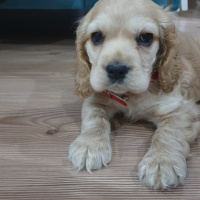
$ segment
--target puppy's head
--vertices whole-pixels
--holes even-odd
[[[169,58],[174,56],[173,48],[176,43],[176,39],[175,28],[169,13],[158,6],[149,0],[100,0],[86,16],[82,20],[77,30],[76,51],[77,55],[76,76],[75,80],[76,82],[75,90],[77,95],[84,98],[88,97],[93,91],[100,92],[107,90],[120,94],[128,92],[138,94],[143,92],[148,89],[153,71],[158,69],[160,84],[164,92],[168,92],[172,91],[178,79],[178,70],[174,69],[173,63],[168,63],[173,61]]]

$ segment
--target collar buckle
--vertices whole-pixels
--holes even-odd
[[[105,96],[106,96],[116,101],[126,107],[127,107],[128,96],[126,95],[122,95],[121,97],[118,95],[112,92],[106,90],[106,91],[103,92]]]

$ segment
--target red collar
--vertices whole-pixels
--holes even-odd
[[[158,78],[158,71],[154,71],[154,72],[151,77],[152,80],[157,80]]]
[[[127,107],[127,103],[128,97],[127,95],[122,95],[121,97],[118,95],[110,91],[107,91],[107,90],[103,92],[105,96],[106,96],[118,102],[124,106]],[[151,79],[153,80],[157,80],[158,78],[158,71],[156,71],[152,74]]]
[[[120,96],[110,91],[107,91],[107,90],[103,92],[104,94],[105,95],[110,98],[114,100],[127,107],[127,103],[128,97],[127,95],[124,95],[120,97]]]

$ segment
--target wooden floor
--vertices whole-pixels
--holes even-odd
[[[140,122],[133,124],[114,122],[111,138],[113,152],[113,156],[109,167],[96,172],[92,175],[84,171],[76,173],[71,163],[67,160],[68,148],[70,144],[80,133],[81,121],[80,116],[82,101],[77,98],[72,92],[73,82],[74,49],[74,41],[69,40],[57,41],[50,41],[45,44],[15,43],[1,40],[0,45],[0,200],[60,200],[83,199],[88,200],[115,199],[161,199],[200,200],[200,138],[191,146],[191,153],[188,159],[188,173],[183,185],[172,191],[161,192],[151,191],[140,184],[137,175],[137,165],[149,147],[154,130],[154,126],[150,123]],[[177,23],[181,30],[200,33],[200,21],[198,17],[188,17],[186,18],[182,17]]]

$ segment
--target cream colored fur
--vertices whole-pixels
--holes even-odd
[[[70,145],[69,152],[69,158],[78,171],[86,167],[87,171],[91,172],[107,165],[111,160],[112,151],[110,141],[110,134],[111,130],[109,120],[118,112],[124,112],[127,117],[133,120],[145,119],[154,123],[157,128],[150,148],[140,163],[138,169],[138,175],[142,183],[154,189],[167,189],[176,187],[186,176],[187,166],[186,161],[190,148],[189,144],[196,138],[200,128],[200,124],[198,120],[199,110],[195,103],[200,100],[200,39],[197,37],[178,32],[175,27],[171,16],[166,9],[164,10],[149,0],[100,0],[88,14],[84,18],[80,23],[77,33],[76,47],[77,51],[76,82],[76,94],[86,99],[83,105],[82,114],[82,126],[81,135]],[[108,63],[116,60],[121,61],[132,67],[123,84],[111,84],[106,74],[105,67]],[[103,90],[108,90],[120,94],[126,94],[129,98],[127,108],[109,98],[103,95]],[[141,32],[149,32],[154,34],[154,41],[150,47],[139,47],[135,39]],[[91,41],[91,34],[97,31],[101,31],[105,36],[105,40],[103,44],[98,46],[94,46]],[[155,81],[151,81],[151,75],[154,70],[157,70],[159,74],[159,79]]]

